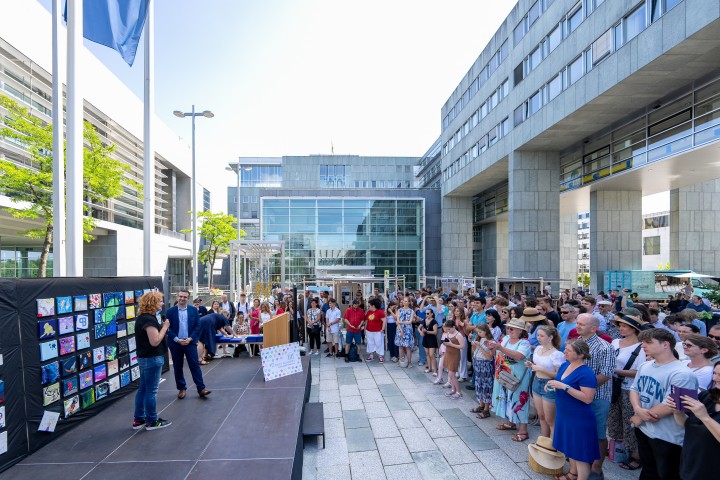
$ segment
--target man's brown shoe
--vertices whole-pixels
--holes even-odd
[[[178,393],[178,399],[184,399],[186,395],[186,390],[180,390]]]
[[[198,392],[199,396],[202,398],[206,397],[212,392],[204,388],[204,390]]]

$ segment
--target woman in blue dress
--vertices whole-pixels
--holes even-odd
[[[600,458],[596,421],[591,405],[597,388],[596,376],[592,369],[585,364],[585,360],[590,358],[589,346],[582,340],[567,342],[565,349],[566,362],[561,365],[555,379],[547,382],[546,389],[554,389],[556,393],[556,416],[553,445],[559,451],[565,454],[570,460],[570,469],[566,475],[556,476],[556,480],[586,480],[590,474],[592,462]]]
[[[223,310],[223,314],[213,312],[200,318],[200,330],[198,342],[198,350],[201,365],[206,365],[208,360],[212,359],[215,353],[217,347],[216,340],[216,333],[226,333],[230,336],[233,336],[232,330],[225,315],[227,312]]]

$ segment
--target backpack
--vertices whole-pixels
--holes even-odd
[[[357,362],[361,361],[361,360],[358,353],[357,345],[354,343],[352,343],[349,348],[348,356],[348,360],[351,362]]]

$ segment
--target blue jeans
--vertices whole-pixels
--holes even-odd
[[[157,392],[161,376],[161,372],[165,357],[157,356],[158,357],[138,358],[138,364],[140,368],[140,379],[139,386],[136,392],[134,419],[136,421],[144,421],[147,423],[154,423],[157,419],[156,402],[157,404]]]
[[[398,352],[398,348],[395,344],[395,337],[397,329],[397,323],[387,323],[387,339],[388,351],[390,354],[391,358],[397,358],[399,354]]]
[[[417,328],[414,329],[414,334],[419,353],[419,362],[425,364],[427,360],[426,357],[426,353],[424,348],[422,345],[422,341],[423,337],[421,336],[420,335]]]

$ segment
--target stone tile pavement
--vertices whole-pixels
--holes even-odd
[[[310,402],[324,402],[326,448],[322,449],[322,440],[309,439],[305,442],[303,480],[349,478],[357,480],[378,479],[398,480],[405,479],[487,479],[491,480],[550,479],[531,470],[527,463],[527,442],[511,442],[511,433],[494,429],[500,422],[495,417],[479,420],[468,410],[474,406],[474,392],[463,389],[464,398],[457,400],[448,399],[442,394],[447,390],[431,384],[433,377],[417,367],[402,369],[388,360],[384,365],[363,362],[347,363],[342,360],[312,355],[312,382]],[[609,480],[637,480],[638,472],[626,472],[607,460],[604,467],[605,478]],[[539,435],[539,427],[530,426],[531,439]]]

